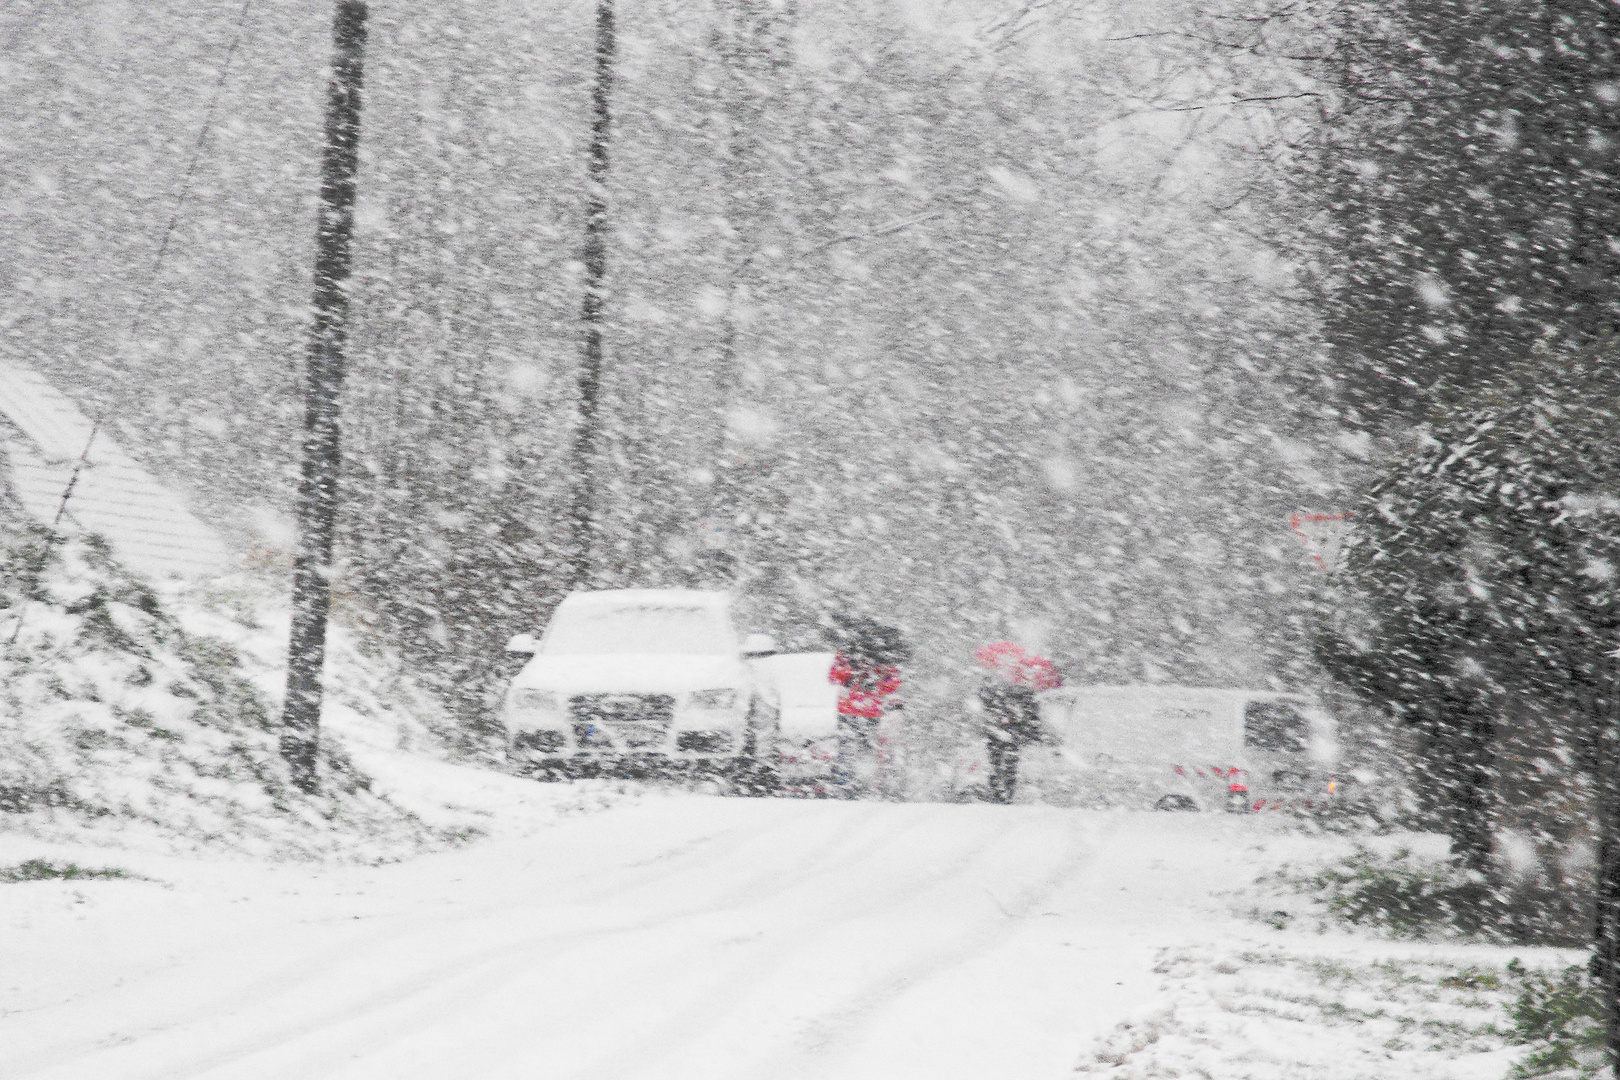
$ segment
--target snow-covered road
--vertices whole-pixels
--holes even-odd
[[[1015,1080],[1065,1077],[1092,1036],[1150,1003],[1161,979],[1151,971],[1158,947],[1188,943],[1228,918],[1209,890],[1254,876],[1229,858],[1245,822],[1220,816],[1105,815],[1052,808],[754,800],[652,794],[630,805],[567,820],[528,836],[375,868],[162,859],[109,859],[165,881],[31,882],[0,894],[0,1075],[21,1078],[296,1078],[593,1078],[597,1080],[758,1077]]]

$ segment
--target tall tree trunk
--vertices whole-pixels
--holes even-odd
[[[1602,688],[1594,697],[1592,714],[1599,844],[1597,872],[1597,889],[1591,970],[1605,1005],[1605,1045],[1611,1072],[1620,1080],[1620,682],[1613,658],[1604,658]]]
[[[1495,867],[1492,857],[1496,823],[1495,786],[1495,726],[1489,702],[1448,694],[1435,705],[1436,760],[1433,767],[1441,801],[1440,812],[1454,863],[1472,877],[1471,885],[1463,894],[1463,907],[1456,914],[1459,927],[1469,933],[1479,932],[1493,921],[1496,890]]]
[[[583,265],[585,278],[582,311],[584,338],[578,385],[578,412],[573,451],[573,588],[587,588],[596,574],[600,545],[598,522],[602,507],[597,506],[599,460],[602,447],[600,406],[603,362],[603,332],[608,222],[607,190],[611,125],[611,95],[616,44],[613,0],[598,0],[595,27],[595,77],[592,99],[592,127],[589,152]]]
[[[771,214],[772,197],[768,177],[770,106],[776,94],[780,70],[788,63],[787,37],[796,13],[792,4],[775,5],[765,0],[720,0],[720,28],[714,43],[723,70],[719,88],[720,147],[722,195],[728,235],[722,258],[724,299],[714,375],[716,407],[715,478],[709,501],[709,516],[734,544],[733,556],[744,556],[742,517],[751,517],[753,484],[766,470],[761,462],[744,460],[759,455],[734,439],[730,423],[731,410],[742,402],[744,387],[743,335],[751,298],[749,282],[761,280],[759,260]]]
[[[296,511],[300,537],[294,570],[292,622],[281,749],[299,789],[313,793],[318,787],[316,757],[330,593],[339,470],[339,402],[345,371],[345,348],[349,307],[346,284],[349,277],[360,127],[362,64],[367,9],[362,0],[339,0],[334,18],[334,64],[328,88],[313,301],[314,318],[309,345],[305,387],[305,437]]]

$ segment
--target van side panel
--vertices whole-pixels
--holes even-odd
[[[1325,795],[1335,747],[1331,717],[1304,698],[1268,692],[1176,687],[1076,687],[1047,692],[1042,698],[1042,715],[1062,743],[1052,764],[1054,789],[1067,786],[1079,801],[1153,806],[1166,796],[1188,797],[1201,809],[1217,809],[1235,800],[1247,806],[1283,805]]]

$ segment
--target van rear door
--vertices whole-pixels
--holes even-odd
[[[1299,701],[1280,699],[1262,699],[1245,702],[1243,722],[1245,748],[1253,760],[1253,779],[1263,800],[1291,802],[1327,793],[1329,776],[1336,750],[1331,720],[1326,714]]]

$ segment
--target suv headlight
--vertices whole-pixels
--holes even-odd
[[[692,708],[711,710],[729,710],[736,706],[738,699],[738,691],[734,688],[718,688],[696,691],[690,695],[689,704]]]
[[[526,711],[541,712],[560,712],[559,696],[553,691],[530,689],[518,689],[513,696],[513,704],[515,708]]]

